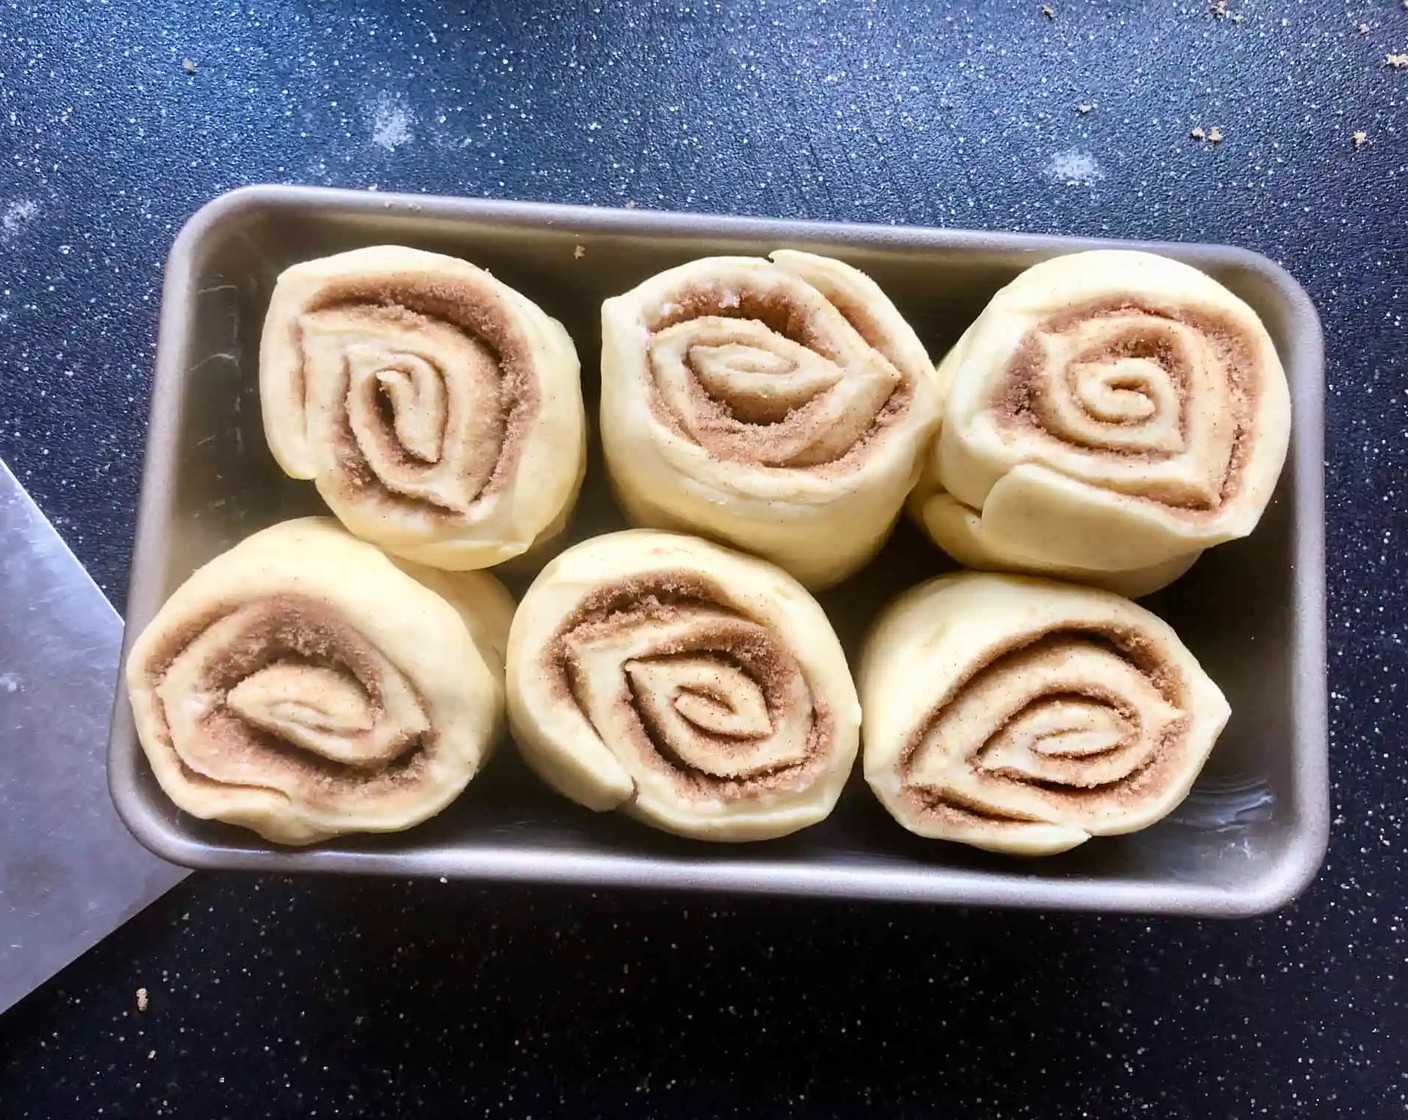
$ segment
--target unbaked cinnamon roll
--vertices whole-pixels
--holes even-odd
[[[781,837],[828,816],[853,765],[858,743],[859,705],[841,647],[821,608],[796,581],[769,564],[693,538],[651,531],[629,531],[591,539],[564,552],[547,566],[523,598],[508,640],[509,723],[526,759],[556,790],[594,810],[620,809],[663,830],[701,839],[736,841]]]
[[[605,455],[615,489],[630,519],[641,525],[701,533],[777,562],[809,587],[832,584],[860,567],[881,546],[918,474],[919,456],[937,424],[938,404],[925,347],[871,278],[838,261],[796,251],[777,251],[770,258],[708,257],[664,272],[603,305],[601,428]]]
[[[279,465],[292,477],[313,480],[331,509],[351,532],[407,559],[452,570],[488,567],[520,554],[564,528],[585,469],[584,416],[576,351],[564,328],[525,297],[464,260],[408,248],[381,245],[294,265],[279,277],[266,318],[261,347],[261,391],[266,438]]]
[[[1253,310],[1219,283],[1191,266],[1141,251],[1094,251],[1056,258],[1035,266],[1001,290],[938,368],[945,418],[911,502],[911,510],[937,543],[965,566],[1052,574],[1136,595],[1154,590],[1182,574],[1204,548],[1251,533],[1272,495],[1287,451],[1291,409],[1285,375],[1269,335]]]
[[[498,737],[503,713],[503,657],[513,602],[499,583],[485,573],[445,573],[393,561],[323,517],[285,522],[256,534],[201,568],[175,592],[133,644],[125,674],[138,734],[159,784],[179,807],[196,816],[244,826],[277,843],[303,846],[346,832],[381,832],[405,829],[439,812],[461,793]]]
[[[1229,716],[1228,703],[1170,627],[1151,613],[1110,592],[1026,577],[966,573],[932,580],[906,593],[882,615],[867,643],[859,672],[866,779],[890,813],[913,833],[1002,852],[1039,856],[1068,850],[1092,837],[1136,831],[1160,820],[1186,796]]]

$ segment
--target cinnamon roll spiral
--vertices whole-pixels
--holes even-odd
[[[447,569],[482,569],[518,555],[564,527],[585,470],[584,416],[576,351],[564,328],[529,300],[466,261],[403,247],[381,245],[294,265],[279,277],[266,318],[261,348],[261,393],[267,442],[285,473],[313,481],[333,512],[354,534],[410,560]]]
[[[810,587],[833,583],[859,568],[882,544],[917,476],[919,457],[938,420],[932,365],[914,333],[872,279],[839,261],[794,251],[777,251],[769,258],[709,257],[663,272],[603,305],[601,428],[607,463],[619,498],[634,523],[712,536],[776,562]]]
[[[693,838],[736,841],[779,837],[828,816],[853,765],[858,743],[859,705],[840,645],[819,605],[792,579],[771,565],[693,538],[651,531],[628,531],[588,540],[554,559],[525,594],[509,638],[508,685],[510,724],[528,762],[561,793],[594,810],[621,809],[659,828]]]
[[[1226,700],[1169,626],[1151,613],[1110,592],[1024,577],[968,573],[933,579],[905,594],[881,616],[866,646],[859,675],[864,721],[864,776],[888,811],[911,832],[997,851],[1039,856],[1068,850],[1093,836],[1132,832],[1160,820],[1185,797],[1229,716]]]
[[[512,602],[500,584],[484,572],[448,574],[393,561],[324,517],[286,522],[260,532],[201,568],[177,590],[133,643],[125,676],[139,736],[159,783],[177,805],[194,816],[242,825],[275,842],[300,846],[345,833],[402,830],[439,812],[465,788],[496,739],[503,715],[503,659]]]
[[[1096,251],[1056,258],[1031,268],[999,292],[939,367],[939,382],[946,394],[944,420],[910,507],[938,544],[966,566],[1050,573],[1132,594],[1145,594],[1177,578],[1207,546],[1250,534],[1271,497],[1287,451],[1291,407],[1285,376],[1270,337],[1253,310],[1216,281],[1190,266],[1146,252]]]

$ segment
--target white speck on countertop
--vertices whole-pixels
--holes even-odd
[[[15,693],[20,689],[21,683],[18,677],[13,673],[8,672],[0,675],[0,690],[9,693]]]

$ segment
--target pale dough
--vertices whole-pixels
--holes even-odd
[[[1181,262],[1138,251],[1095,251],[1054,258],[1028,270],[998,293],[941,364],[936,375],[945,400],[942,431],[932,445],[909,510],[938,544],[966,566],[1054,575],[1137,595],[1157,589],[1184,573],[1204,548],[1251,533],[1271,497],[1287,452],[1291,408],[1285,375],[1268,332],[1250,307],[1211,277]]]
[[[835,583],[863,565],[881,547],[918,475],[920,454],[936,427],[939,408],[930,361],[916,335],[872,279],[840,261],[795,251],[777,251],[770,258],[710,257],[668,270],[603,305],[601,428],[605,455],[615,490],[630,519],[637,524],[703,534],[765,557],[813,588]]]
[[[208,562],[180,586],[133,643],[125,673],[139,737],[160,785],[179,807],[196,816],[244,826],[275,842],[302,846],[346,832],[383,832],[404,829],[435,815],[458,796],[478,769],[502,729],[503,667],[512,600],[499,582],[483,572],[447,573],[393,560],[325,518],[307,518],[274,525]]]
[[[564,328],[525,297],[464,260],[399,246],[377,246],[297,264],[280,275],[268,309],[261,343],[260,380],[266,438],[279,465],[292,477],[313,480],[332,511],[355,534],[407,559],[446,569],[483,569],[519,555],[564,528],[585,471],[585,425],[577,353]]]
[[[1064,851],[1094,836],[1133,832],[1160,820],[1185,798],[1230,714],[1225,698],[1170,627],[1153,614],[1121,597],[1098,589],[1019,576],[967,573],[933,579],[904,594],[881,616],[866,644],[858,677],[863,715],[865,778],[890,813],[913,833],[1002,852],[1039,856]]]
[[[549,563],[525,595],[512,625],[508,654],[509,719],[527,761],[560,793],[596,811],[620,809],[665,831],[708,840],[739,841],[778,837],[816,823],[831,813],[857,753],[860,709],[845,657],[823,610],[794,579],[768,563],[690,537],[638,529],[599,537],[571,548]]]

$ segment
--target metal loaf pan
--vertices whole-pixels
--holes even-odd
[[[280,850],[241,830],[188,818],[165,800],[144,760],[120,685],[111,732],[110,777],[117,809],[140,840],[163,857],[190,867],[717,889],[855,898],[1217,916],[1249,915],[1275,909],[1310,881],[1324,856],[1328,825],[1322,466],[1323,356],[1318,318],[1305,292],[1285,271],[1259,255],[1223,245],[1141,244],[1205,269],[1251,303],[1270,328],[1291,380],[1295,418],[1291,454],[1275,499],[1255,535],[1209,551],[1187,576],[1147,603],[1175,626],[1231,700],[1234,715],[1193,794],[1169,819],[1139,834],[1093,841],[1063,856],[1027,862],[913,837],[888,818],[856,774],[831,819],[782,841],[723,847],[674,839],[625,818],[582,810],[539,784],[511,749],[499,750],[457,803],[433,821],[402,834],[337,840],[309,850]],[[595,410],[600,302],[665,268],[708,253],[760,254],[785,245],[833,255],[865,269],[888,292],[938,358],[1002,284],[1041,258],[1119,242],[959,231],[795,222],[281,187],[255,187],[224,195],[197,212],[177,237],[167,264],[148,444],[129,604],[129,642],[192,569],[266,524],[321,509],[315,490],[281,475],[263,441],[257,379],[258,344],[264,311],[277,274],[296,261],[375,243],[401,243],[460,256],[486,267],[563,321],[579,345],[589,414]],[[871,618],[899,590],[952,565],[903,521],[879,560],[822,599],[852,653]],[[622,528],[596,447],[571,539]]]

